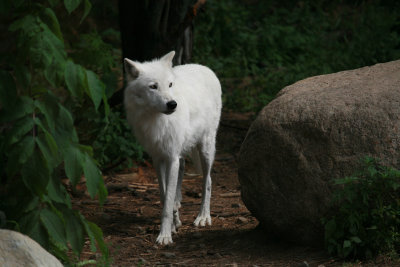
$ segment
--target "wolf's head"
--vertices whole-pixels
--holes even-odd
[[[125,105],[129,106],[136,105],[145,110],[160,112],[166,114],[171,114],[177,109],[177,103],[173,97],[174,77],[172,69],[172,60],[176,52],[172,51],[161,58],[150,62],[142,62],[144,63],[135,62],[126,58],[124,60],[124,64],[127,82],[127,85],[125,95]]]

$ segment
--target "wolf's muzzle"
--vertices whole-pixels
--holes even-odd
[[[177,106],[177,102],[173,100],[170,101],[166,103],[167,109],[168,110],[163,113],[167,114],[170,114],[174,112]]]

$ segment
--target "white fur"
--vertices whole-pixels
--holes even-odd
[[[191,64],[172,67],[172,60],[175,52],[171,52],[158,60],[141,63],[125,59],[125,67],[127,79],[127,84],[124,101],[128,120],[137,139],[152,158],[156,169],[160,187],[161,199],[163,205],[160,233],[157,239],[157,243],[166,245],[172,242],[171,232],[175,232],[181,224],[179,217],[179,211],[181,199],[181,185],[184,168],[184,155],[196,148],[199,152],[204,180],[201,209],[194,223],[197,226],[211,225],[210,209],[211,183],[210,170],[214,159],[215,149],[215,140],[221,112],[221,88],[218,78],[209,68],[201,65]],[[169,101],[175,101],[177,105],[173,113],[168,115],[164,114],[172,111],[166,106]],[[157,89],[150,89],[153,85],[157,83]],[[168,86],[172,83],[172,87]]]

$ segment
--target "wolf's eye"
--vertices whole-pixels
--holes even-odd
[[[172,82],[170,82],[169,85],[169,87],[172,87]]]
[[[151,89],[157,89],[158,88],[157,84],[153,84],[149,86]]]

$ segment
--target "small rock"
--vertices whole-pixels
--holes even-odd
[[[215,255],[214,256],[219,259],[223,258],[223,256],[219,253],[215,253]]]
[[[248,219],[244,217],[241,217],[241,216],[237,218],[236,223],[239,224],[244,224],[248,223]]]
[[[240,208],[240,204],[238,203],[234,203],[230,205],[232,206],[230,207],[235,208]]]
[[[63,266],[59,260],[43,248],[35,241],[29,237],[18,232],[12,231],[10,230],[0,229],[0,266],[50,266],[61,267]]]
[[[175,258],[176,257],[175,253],[169,252],[162,252],[161,255],[167,258]]]

